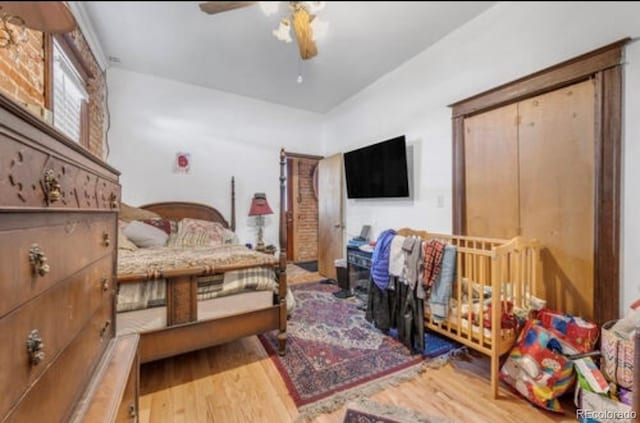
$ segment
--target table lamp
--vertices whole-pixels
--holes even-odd
[[[264,251],[265,249],[263,238],[264,215],[274,214],[267,201],[265,193],[255,193],[250,207],[249,216],[257,216],[256,221],[258,228],[258,239],[256,247],[256,251]]]

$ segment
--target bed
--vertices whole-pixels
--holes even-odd
[[[118,335],[135,332],[140,334],[140,362],[147,362],[227,342],[247,336],[278,330],[279,354],[284,355],[286,348],[287,290],[286,269],[286,232],[284,212],[285,180],[285,155],[281,150],[280,159],[280,190],[279,255],[261,253],[237,244],[187,249],[170,249],[166,247],[128,252],[119,251],[117,277],[118,291],[127,289],[128,284],[136,284],[148,290],[163,290],[164,302],[158,306],[134,310],[124,310],[117,313],[116,328]],[[140,207],[171,221],[177,221],[187,218],[219,223],[226,228],[235,229],[235,190],[232,179],[231,202],[231,225],[217,209],[203,204],[183,202],[167,202],[150,204]],[[231,295],[209,298],[204,287],[224,281],[225,286],[235,287],[242,286],[251,276],[260,275],[263,281],[264,272],[271,272],[275,277],[274,289],[251,290]]]

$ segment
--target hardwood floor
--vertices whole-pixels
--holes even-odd
[[[285,384],[257,337],[252,336],[227,344],[143,365],[141,371],[140,423],[258,422],[293,422],[298,415],[294,402],[289,395]],[[502,389],[500,399],[494,401],[489,395],[489,360],[484,357],[474,357],[470,362],[456,360],[439,369],[430,369],[413,380],[386,389],[371,397],[374,401],[413,409],[425,415],[446,417],[457,422],[565,422],[576,422],[575,411],[571,405],[563,403],[568,411],[563,416],[542,411]],[[330,414],[319,415],[313,423],[341,423],[345,412],[344,406]]]
[[[253,336],[231,343],[143,365],[141,375],[140,423],[173,422],[291,422],[297,417],[297,411],[284,383],[257,338]],[[488,359],[474,357],[471,363],[457,360],[439,369],[430,369],[415,379],[387,389],[371,397],[375,401],[413,409],[427,415],[447,417],[458,422],[571,422],[576,420],[571,409],[564,415],[557,415],[539,410],[502,389],[502,398],[495,400],[489,398]],[[344,407],[332,413],[321,415],[312,421],[318,423],[341,423],[345,411]]]

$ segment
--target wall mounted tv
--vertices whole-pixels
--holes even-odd
[[[406,145],[405,135],[344,153],[344,161],[347,189],[347,197],[351,199],[374,198],[409,197]]]

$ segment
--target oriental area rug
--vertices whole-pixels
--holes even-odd
[[[331,294],[340,289],[335,285],[313,282],[290,286],[298,303],[287,324],[287,353],[283,358],[277,355],[277,331],[261,335],[259,339],[271,357],[298,409],[302,420],[337,409],[350,400],[380,391],[390,384],[396,384],[413,378],[423,370],[425,359],[421,354],[412,355],[407,348],[391,336],[386,336],[364,319],[364,311],[358,309],[359,303],[353,299],[338,299]],[[442,344],[438,343],[438,353],[445,354],[454,348],[442,348]]]
[[[362,398],[358,400],[347,404],[345,413],[343,423],[450,423],[450,420],[436,416],[425,416],[413,410],[400,407],[393,405],[379,403],[366,399]]]

